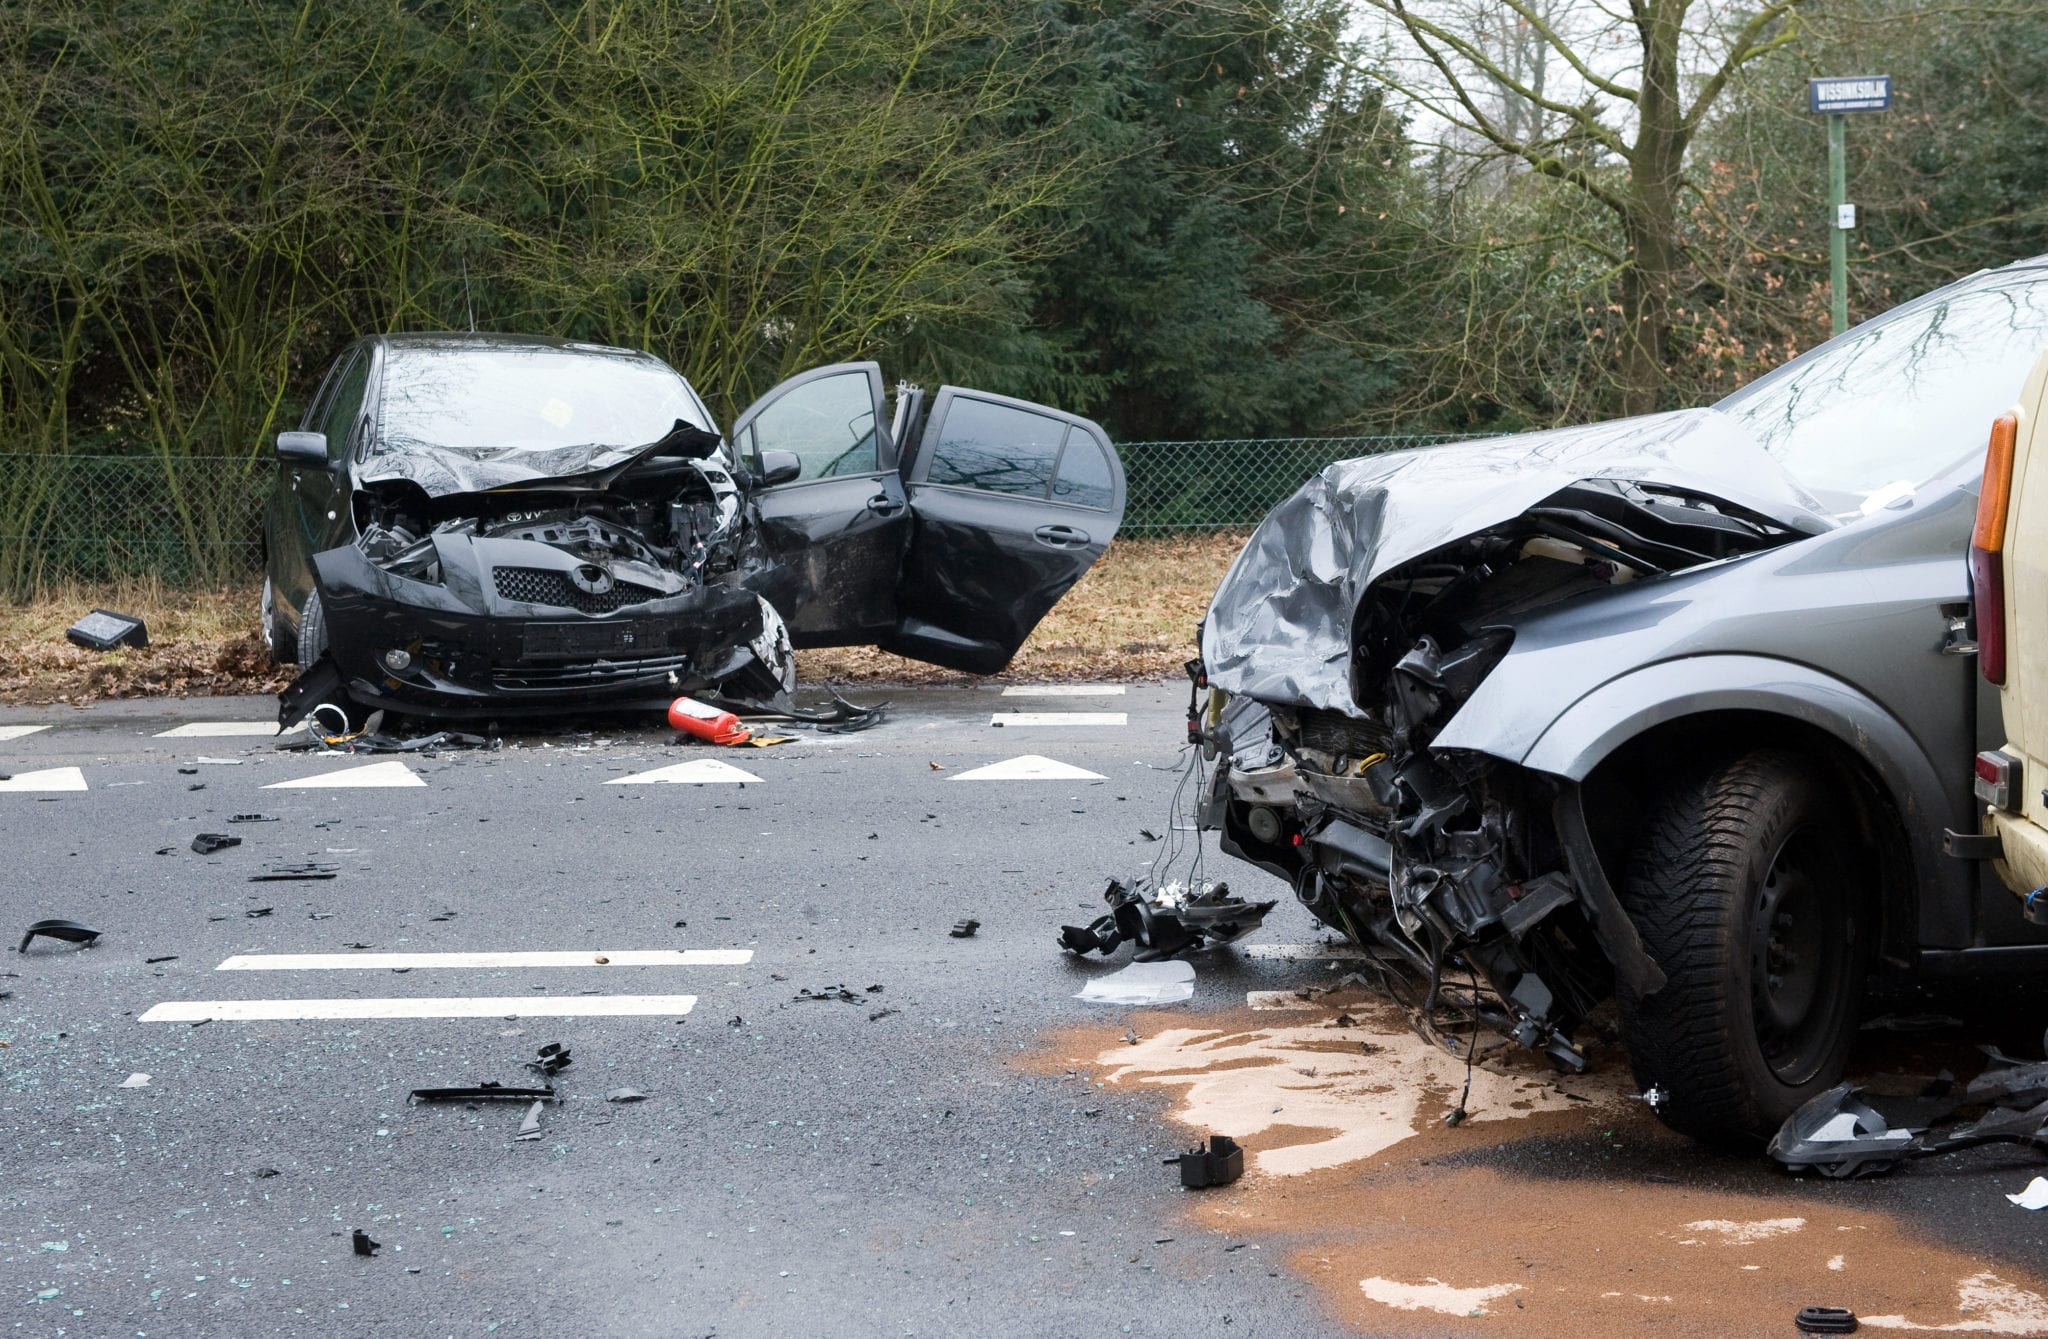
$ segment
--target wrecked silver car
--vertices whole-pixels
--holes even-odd
[[[2048,259],[1972,277],[1852,330],[1710,408],[1333,464],[1267,517],[1220,585],[1202,628],[1197,735],[1220,760],[1201,815],[1228,851],[1283,877],[1315,917],[1357,942],[1426,1032],[1488,1025],[1574,1069],[1589,1062],[1582,1024],[1611,997],[1637,1081],[1666,1123],[1707,1140],[1759,1139],[1840,1078],[1868,983],[2048,969],[2048,933],[2025,923],[1984,866],[1971,759],[2000,739],[1995,697],[1980,711],[1967,550],[1986,434],[2048,339]]]
[[[299,430],[278,437],[279,473],[266,507],[263,623],[274,657],[305,671],[281,699],[287,723],[321,701],[470,717],[659,705],[692,693],[744,706],[788,709],[796,648],[864,643],[968,673],[998,670],[1114,537],[1125,501],[1122,467],[1103,430],[1086,419],[989,393],[944,386],[927,409],[921,389],[900,386],[889,418],[876,363],[829,365],[784,381],[741,414],[727,440],[687,381],[651,354],[594,345],[502,335],[421,334],[362,339],[336,360]]]

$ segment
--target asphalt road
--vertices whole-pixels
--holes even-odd
[[[1111,1090],[1019,1065],[1061,1027],[1123,1017],[1072,996],[1107,969],[1058,952],[1056,927],[1097,915],[1106,879],[1139,872],[1161,849],[1179,768],[1185,689],[1137,684],[1117,698],[1004,699],[996,689],[899,691],[893,719],[868,733],[752,751],[669,746],[669,731],[624,723],[506,736],[504,749],[389,760],[283,755],[260,736],[161,737],[190,721],[262,721],[267,698],[2,710],[0,753],[0,932],[63,916],[104,932],[84,951],[45,940],[0,964],[0,1312],[18,1334],[1327,1335],[1338,1324],[1273,1245],[1191,1225],[1165,1156],[1185,1142],[1161,1095]],[[1920,1179],[1880,1194],[1929,1233],[2041,1260],[2040,1231],[1997,1197],[2014,1175]],[[534,1080],[522,1063],[555,1041],[573,1053],[534,1141],[516,1141],[523,1103],[407,1104],[413,1087]],[[1320,976],[1323,963],[1205,955],[1192,1008],[1222,1010]],[[1099,777],[971,781],[960,774],[1029,754]],[[349,967],[369,954],[560,953],[574,966],[447,960]],[[741,768],[758,781],[613,785],[654,769],[707,762]],[[1124,722],[992,725],[993,712],[1123,712]],[[309,860],[337,867],[331,881],[250,882],[271,865]],[[1309,917],[1285,900],[1258,940],[1310,941]],[[271,788],[373,766],[402,785]],[[221,969],[237,955],[330,955],[280,970]],[[1276,881],[1229,866],[1239,891],[1286,898]],[[202,831],[241,836],[242,845],[203,857],[188,848]],[[373,1017],[228,1017],[239,1002],[259,1016],[308,1009]],[[1537,1143],[1514,1157],[1572,1162],[1572,1150]],[[677,949],[696,958],[638,965],[622,954]],[[358,1227],[383,1245],[372,1259],[351,1253]],[[972,939],[947,934],[963,916],[983,923]]]

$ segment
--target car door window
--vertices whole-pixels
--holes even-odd
[[[1047,498],[1068,425],[1060,420],[1007,405],[956,396],[945,414],[926,478],[932,484],[974,488],[1021,496]]]
[[[351,435],[360,419],[369,375],[370,360],[366,353],[359,352],[341,378],[317,429],[326,434],[329,460],[343,460],[348,452]]]
[[[874,473],[880,468],[874,399],[867,372],[854,370],[798,385],[762,409],[751,425],[746,452],[758,462],[762,452],[780,450],[794,453],[802,463],[799,481],[835,476]]]
[[[1107,458],[1099,444],[1080,430],[1070,430],[1059,464],[1052,491],[1052,500],[1070,505],[1107,510],[1114,505],[1114,482]]]

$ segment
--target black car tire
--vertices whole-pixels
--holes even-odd
[[[1672,786],[1653,802],[1621,890],[1622,901],[1668,983],[1645,999],[1620,993],[1621,1032],[1640,1088],[1666,1125],[1705,1142],[1735,1145],[1769,1137],[1798,1106],[1839,1080],[1855,1033],[1866,966],[1858,918],[1857,847],[1839,795],[1790,754],[1764,750],[1708,768]]]
[[[278,665],[296,665],[298,640],[279,616],[274,588],[270,577],[265,575],[260,606],[261,623],[272,663]]]
[[[301,669],[310,669],[327,653],[328,638],[324,612],[317,589],[308,594],[301,612],[299,633],[297,641],[297,662]]]

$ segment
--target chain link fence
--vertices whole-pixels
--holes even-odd
[[[203,585],[253,579],[261,569],[261,508],[276,467],[264,458],[0,454],[0,596],[25,598],[52,585],[154,578],[175,586]],[[1129,501],[1121,535],[1146,536],[1250,526],[1330,461],[1458,440],[1453,436],[1387,435],[1383,436],[1207,441],[1142,441],[1117,444],[1126,470]]]

